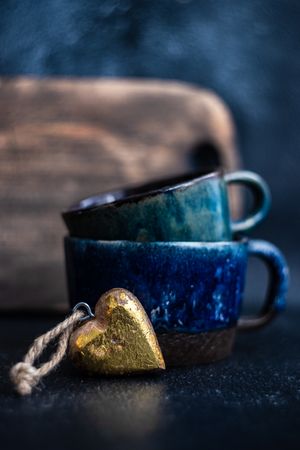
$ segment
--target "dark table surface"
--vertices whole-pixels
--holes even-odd
[[[1,378],[0,411],[0,446],[2,450],[14,448],[36,449],[131,449],[187,449],[191,448],[214,449],[299,449],[300,423],[300,310],[294,307],[268,327],[259,331],[239,335],[231,358],[221,362],[201,367],[169,370],[158,376],[126,378],[85,378],[78,374],[66,360],[59,369],[43,380],[43,386],[30,397],[20,398],[13,393],[7,375],[8,368],[21,358],[33,338],[53,326],[60,318],[9,316],[0,319]]]

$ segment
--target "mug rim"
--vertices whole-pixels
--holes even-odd
[[[90,244],[98,245],[115,246],[122,244],[125,245],[129,245],[132,247],[151,247],[167,247],[190,248],[200,249],[203,248],[207,248],[240,247],[247,246],[252,240],[247,237],[242,237],[239,239],[228,241],[147,241],[143,242],[139,241],[123,240],[98,240],[86,238],[81,238],[73,236],[66,235],[64,239],[69,242],[80,241]]]
[[[170,177],[163,178],[140,184],[103,192],[90,196],[84,198],[70,207],[66,210],[62,212],[62,216],[66,217],[88,213],[104,208],[111,207],[119,207],[123,205],[142,201],[150,197],[154,197],[164,193],[182,190],[208,179],[219,178],[223,176],[224,172],[222,169],[209,171],[204,169],[202,171],[187,173]]]

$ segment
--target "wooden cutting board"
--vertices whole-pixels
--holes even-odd
[[[16,78],[0,80],[0,264],[0,309],[67,309],[67,301],[63,258],[62,241],[65,231],[59,212],[79,199],[88,195],[129,183],[145,182],[166,175],[176,174],[203,166],[223,167],[227,170],[235,170],[239,163],[235,143],[235,132],[231,116],[226,106],[214,93],[188,85],[163,81],[108,79],[43,79]],[[235,195],[232,208],[238,209],[238,199]]]

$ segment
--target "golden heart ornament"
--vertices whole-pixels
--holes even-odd
[[[116,375],[140,373],[165,369],[165,363],[152,325],[144,309],[138,299],[130,292],[121,288],[115,288],[102,295],[95,306],[95,318],[78,327],[71,335],[69,343],[69,354],[76,365],[89,372],[107,375]]]

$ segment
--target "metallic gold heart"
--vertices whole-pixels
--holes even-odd
[[[102,295],[96,305],[95,310],[95,318],[84,324],[75,330],[70,337],[69,348],[70,355],[76,364],[90,372],[102,374],[124,374],[165,369],[165,363],[155,333],[148,317],[138,299],[129,291],[119,288],[115,288]]]

